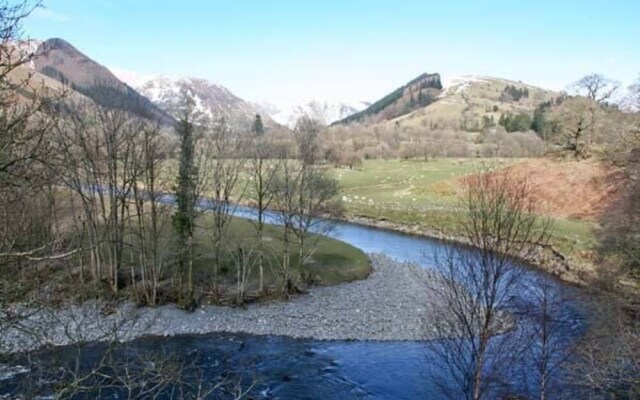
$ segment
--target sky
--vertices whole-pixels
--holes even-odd
[[[35,11],[25,22],[24,30],[27,36],[34,39],[63,38],[93,59],[110,68],[134,77],[145,77],[158,74],[205,78],[223,85],[244,99],[279,104],[295,103],[308,99],[329,99],[350,102],[375,100],[424,72],[439,72],[444,78],[461,75],[479,75],[506,78],[560,91],[585,74],[598,72],[627,84],[640,77],[640,0],[632,0],[318,0],[44,0],[44,7]]]

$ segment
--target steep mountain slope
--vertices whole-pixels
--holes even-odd
[[[395,90],[381,99],[375,102],[365,109],[348,117],[336,122],[336,124],[341,124],[359,122],[375,123],[393,119],[411,112],[417,109],[422,108],[434,102],[441,93],[442,85],[439,74],[432,74],[424,73],[401,87]]]
[[[173,118],[150,101],[116,77],[106,68],[82,53],[70,44],[62,39],[50,39],[39,45],[37,56],[34,61],[34,66],[37,71],[62,83],[90,98],[98,104],[106,107],[126,110],[146,118],[153,119],[165,124],[170,124],[174,122]]]
[[[260,111],[257,107],[235,95],[225,87],[200,78],[171,78],[164,76],[160,76],[151,79],[138,86],[138,90],[155,104],[175,118],[179,117],[180,104],[184,93],[188,94],[196,101],[196,110],[212,119],[223,117],[232,122],[246,123],[252,121]],[[274,125],[273,121],[267,115],[263,115],[263,122],[267,125]]]
[[[519,82],[498,78],[482,76],[464,76],[460,77],[444,77],[444,89],[435,101],[429,105],[402,116],[393,121],[402,125],[415,126],[428,126],[432,128],[449,128],[459,130],[480,130],[484,119],[493,120],[496,124],[502,115],[524,113],[531,115],[536,107],[541,103],[559,97],[558,93]]]
[[[60,82],[56,80],[31,69],[28,63],[12,70],[6,77],[8,83],[13,86],[19,95],[20,101],[31,101],[35,98],[39,98],[58,99],[63,98],[67,101],[73,102],[77,104],[84,103],[88,104],[93,101],[77,91],[71,90]]]
[[[335,122],[348,117],[367,108],[371,104],[366,102],[348,103],[339,101],[317,100],[310,100],[301,104],[290,105],[282,108],[270,105],[261,105],[275,121],[290,128],[294,127],[297,120],[301,117],[306,116],[314,119],[325,125],[329,125]]]

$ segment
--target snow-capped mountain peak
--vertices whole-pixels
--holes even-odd
[[[263,104],[262,108],[270,112],[271,117],[277,122],[283,125],[293,128],[297,120],[303,116],[307,116],[317,120],[323,124],[327,125],[367,108],[370,103],[360,102],[349,103],[340,101],[322,100],[308,100],[298,104],[287,105],[280,107],[276,107],[271,105],[265,106]]]
[[[253,120],[258,111],[253,105],[236,96],[228,89],[223,86],[205,79],[192,77],[172,77],[164,75],[160,75],[148,79],[144,82],[138,84],[135,88],[146,97],[175,117],[178,117],[178,113],[184,92],[188,93],[195,102],[196,111],[211,119],[223,117],[230,121],[237,122],[245,122]]]

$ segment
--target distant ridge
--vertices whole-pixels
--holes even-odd
[[[109,108],[125,110],[143,117],[168,125],[172,124],[176,121],[167,113],[155,105],[148,99],[120,80],[105,67],[84,54],[63,39],[53,38],[40,44],[34,62],[34,66],[37,71],[66,85],[89,98],[99,105]]]
[[[443,87],[439,73],[424,73],[406,84],[390,93],[363,110],[334,123],[333,125],[361,122],[379,122],[392,119],[409,113],[419,108],[423,108],[436,101]]]

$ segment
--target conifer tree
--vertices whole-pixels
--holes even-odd
[[[198,172],[194,160],[194,128],[192,107],[187,106],[176,125],[176,132],[180,138],[179,170],[175,188],[176,210],[172,219],[173,225],[178,237],[178,257],[180,292],[184,304],[190,306],[194,299],[193,294],[193,239],[195,222],[196,186]],[[182,292],[183,288],[182,281],[185,270],[187,275],[187,294],[185,298]]]
[[[264,133],[264,127],[262,119],[260,114],[256,114],[252,127],[252,132],[253,132],[255,136],[262,136]]]

